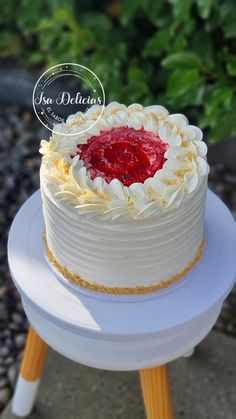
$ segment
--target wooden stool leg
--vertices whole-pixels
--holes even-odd
[[[22,361],[19,375],[14,395],[12,403],[12,412],[16,415],[22,417],[29,415],[31,411],[34,404],[37,392],[44,366],[48,349],[48,345],[39,337],[32,327],[30,327],[29,330],[26,344]]]
[[[142,391],[146,413],[147,419],[174,419],[173,410],[171,397],[168,376],[167,367],[164,365],[158,367],[147,369],[140,370],[140,378]]]

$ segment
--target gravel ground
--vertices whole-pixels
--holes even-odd
[[[40,163],[40,156],[38,152],[40,140],[46,133],[36,118],[31,112],[20,110],[16,107],[3,107],[0,111],[0,200],[0,230],[1,234],[0,251],[0,366],[0,411],[4,408],[12,393],[14,386],[25,341],[28,325],[23,309],[19,295],[11,280],[8,268],[6,247],[9,228],[14,217],[19,208],[25,201],[39,186],[39,179],[38,175]]]
[[[8,268],[6,248],[8,233],[11,223],[17,211],[25,201],[39,186],[39,176],[40,156],[38,152],[39,145],[41,138],[48,138],[49,134],[42,127],[32,112],[11,106],[0,109],[0,184],[2,183],[0,190],[0,229],[1,233],[0,256],[0,375],[0,411],[4,408],[13,391],[25,341],[27,329],[27,323],[19,296],[11,280]],[[209,181],[210,187],[224,200],[236,217],[236,177],[225,172],[224,168],[213,166],[211,170]],[[236,337],[236,290],[233,291],[225,302],[224,307],[215,328],[225,333]]]

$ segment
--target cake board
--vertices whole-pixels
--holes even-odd
[[[234,220],[228,209],[212,192],[208,190],[205,219],[205,235],[206,243],[201,259],[187,276],[174,285],[166,289],[143,295],[108,295],[74,287],[67,283],[50,269],[45,258],[42,236],[44,227],[40,193],[36,192],[24,205],[17,214],[10,231],[8,251],[10,268],[13,279],[21,295],[25,310],[31,324],[42,339],[58,351],[77,362],[94,367],[113,370],[139,370],[167,363],[189,352],[210,331],[218,316],[224,300],[234,284],[235,275],[236,237],[236,229]]]

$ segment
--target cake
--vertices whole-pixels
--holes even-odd
[[[105,107],[101,117],[94,123],[100,113],[100,106],[95,105],[84,115],[79,112],[69,117],[65,123],[58,124],[49,141],[42,140],[40,151],[43,155],[40,172],[40,185],[45,226],[45,244],[49,263],[67,280],[90,290],[112,294],[135,294],[151,292],[165,288],[184,278],[201,257],[204,245],[204,214],[207,185],[208,167],[206,159],[207,147],[202,138],[202,131],[197,127],[189,124],[187,118],[181,114],[169,114],[164,107],[157,105],[144,107],[139,104],[126,105],[113,102]],[[79,126],[82,134],[77,134]]]

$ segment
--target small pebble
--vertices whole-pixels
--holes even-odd
[[[16,324],[21,324],[23,322],[23,318],[21,314],[14,312],[16,313],[12,313],[12,317],[11,315],[12,321]]]
[[[5,340],[5,345],[9,348],[13,347],[12,346],[12,339],[9,337],[8,336]]]
[[[11,331],[10,330],[5,328],[2,333],[2,336],[5,337],[10,337],[11,335]]]
[[[19,361],[21,361],[23,357],[24,351],[23,349],[22,351],[18,352],[16,359]]]
[[[14,362],[14,358],[11,356],[10,356],[6,358],[4,364],[5,366],[9,366],[10,365]]]
[[[23,114],[23,119],[22,117],[23,121],[24,121],[28,123],[31,121],[32,121],[32,113],[28,111],[25,111]]]
[[[10,383],[13,388],[14,388],[15,383],[17,378],[19,366],[18,363],[15,363],[11,365],[7,372],[7,376]]]
[[[232,318],[232,313],[230,311],[226,310],[222,310],[221,317],[221,319],[225,322],[230,321]]]
[[[4,367],[0,366],[0,376],[4,374],[5,374],[6,370]]]
[[[14,323],[10,323],[9,325],[9,329],[13,331],[18,331],[19,329],[19,325]]]
[[[7,386],[8,382],[8,379],[6,377],[2,376],[1,378],[0,376],[0,389],[1,389]]]
[[[8,316],[7,307],[5,303],[0,301],[0,321],[2,322],[6,322],[8,320]]]
[[[17,334],[15,337],[15,342],[18,349],[22,349],[24,347],[26,338],[25,334]]]
[[[23,306],[21,300],[17,302],[16,307],[17,311],[23,312]]]
[[[3,133],[4,137],[8,140],[12,138],[13,136],[13,130],[9,127],[7,127],[4,131]]]
[[[5,346],[1,346],[0,349],[0,357],[6,357],[8,355],[9,351],[9,349]]]
[[[10,397],[11,393],[10,389],[7,387],[0,389],[0,404],[5,406],[8,401]]]
[[[4,297],[6,293],[7,289],[7,287],[5,286],[1,286],[0,289],[0,298]]]
[[[230,333],[232,333],[234,329],[233,325],[234,324],[231,323],[227,324],[226,330]]]

